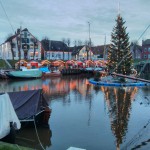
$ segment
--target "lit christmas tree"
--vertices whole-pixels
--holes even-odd
[[[127,75],[131,74],[132,60],[132,56],[130,50],[130,45],[129,40],[128,33],[126,33],[126,28],[128,28],[124,26],[125,22],[121,16],[120,17],[120,14],[117,16],[116,25],[113,29],[111,36],[111,42],[112,42],[109,50],[108,51],[108,68],[110,71],[114,71],[116,73]]]

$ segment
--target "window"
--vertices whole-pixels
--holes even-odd
[[[97,56],[97,58],[103,58],[103,54],[99,54],[101,55]]]
[[[148,49],[148,52],[150,52],[150,46]]]
[[[33,57],[33,52],[30,52],[30,56]]]
[[[24,37],[27,38],[27,32],[24,32]]]
[[[147,58],[147,55],[144,55],[144,58]]]
[[[144,48],[145,53],[147,50],[147,48]]]
[[[14,51],[14,57],[16,57],[16,51]]]
[[[148,54],[148,58],[150,58],[150,54]]]
[[[38,49],[38,44],[36,42],[34,45],[35,50],[36,49]]]
[[[30,49],[33,49],[34,47],[34,45],[32,44],[30,44]]]
[[[22,49],[29,49],[29,45],[27,44],[23,44],[22,47]]]
[[[38,57],[38,52],[35,52],[35,56]]]
[[[54,57],[54,53],[52,53],[52,57]]]
[[[12,43],[12,48],[16,48],[16,44],[14,43]]]
[[[61,54],[58,54],[58,58],[61,59]]]
[[[27,38],[22,38],[22,43],[29,43],[29,39]]]

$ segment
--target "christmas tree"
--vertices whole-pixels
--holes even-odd
[[[108,69],[109,69],[111,73],[112,71],[116,73],[127,75],[131,74],[132,60],[132,56],[130,50],[130,45],[129,40],[128,33],[126,33],[126,28],[128,28],[124,26],[125,22],[121,16],[120,17],[120,13],[117,17],[116,21],[116,25],[113,29],[111,36],[111,42],[112,42],[110,47],[108,51]]]

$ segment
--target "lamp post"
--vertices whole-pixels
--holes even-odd
[[[91,60],[91,43],[90,30],[90,22],[88,22],[89,28],[89,46],[90,58]]]

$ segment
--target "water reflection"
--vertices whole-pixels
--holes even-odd
[[[37,79],[35,80],[1,80],[0,83],[0,91],[3,92],[8,92],[21,91],[25,91],[32,90],[41,89],[42,85],[42,81],[41,79]]]
[[[116,144],[116,148],[119,149],[124,143],[124,138],[130,140],[129,136],[133,136],[133,133],[137,133],[136,129],[133,129],[132,125],[136,125],[138,121],[137,121],[136,117],[138,117],[144,125],[146,117],[144,119],[143,115],[148,115],[149,110],[145,109],[145,106],[148,107],[150,102],[149,97],[149,87],[143,87],[139,88],[135,87],[118,88],[112,87],[94,86],[89,83],[87,77],[77,76],[65,76],[61,77],[53,78],[31,80],[25,81],[0,81],[0,90],[5,92],[10,91],[20,91],[24,90],[38,89],[42,88],[45,93],[49,99],[49,103],[53,108],[51,122],[53,134],[55,136],[51,137],[51,131],[41,130],[39,134],[41,138],[43,145],[49,149],[53,150],[58,149],[67,149],[71,144],[75,144],[75,146],[80,147],[87,149],[108,149],[110,143],[112,148],[109,149],[114,149],[114,139]],[[35,134],[35,130],[27,132],[26,130],[19,134],[23,137],[24,135],[29,134],[25,139]],[[37,139],[33,142],[40,150]],[[29,141],[26,146],[30,147],[31,143]],[[129,129],[129,124],[130,120],[132,122]],[[131,119],[131,112],[134,117]],[[53,138],[52,145],[51,144],[51,138]],[[99,145],[99,141],[104,141],[102,142]],[[134,112],[130,111],[134,108]],[[139,125],[138,129],[142,128]],[[132,133],[128,131],[132,131]],[[66,135],[65,137],[62,135]]]
[[[118,88],[102,87],[102,91],[105,93],[105,97],[108,108],[109,115],[111,123],[111,128],[116,138],[116,143],[117,149],[120,149],[120,144],[122,144],[123,138],[125,136],[128,124],[128,121],[130,116],[131,102],[134,98],[135,93],[137,92],[137,88],[136,87],[132,88],[130,87],[122,88]]]
[[[38,135],[36,133],[35,129],[33,128],[24,128],[18,131],[18,133],[16,135],[16,143],[19,145],[32,148],[34,149],[38,149],[38,150],[42,149],[42,148],[38,140],[38,137],[37,136],[39,136],[40,141],[42,145],[44,148],[45,149],[51,146],[51,142],[52,132],[49,128],[38,127],[37,129]]]

